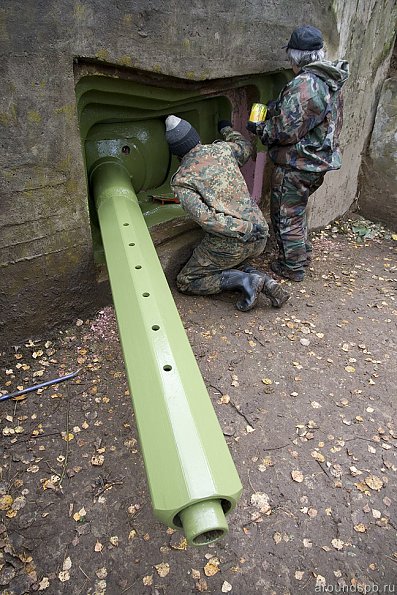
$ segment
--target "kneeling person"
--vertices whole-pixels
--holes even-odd
[[[238,132],[233,130],[230,121],[220,121],[218,128],[225,140],[204,145],[200,143],[200,138],[196,130],[186,121],[172,115],[166,118],[166,137],[171,152],[181,158],[181,164],[171,181],[172,190],[189,216],[203,228],[205,236],[177,277],[177,288],[183,293],[201,295],[215,294],[225,290],[241,291],[241,296],[235,305],[240,311],[249,311],[254,307],[261,292],[265,293],[274,307],[281,307],[289,297],[282,287],[267,274],[244,265],[246,260],[260,255],[265,247],[268,234],[268,226],[259,208],[252,200],[240,168],[251,157],[252,145]]]

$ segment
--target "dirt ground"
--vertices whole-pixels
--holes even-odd
[[[396,445],[397,236],[367,221],[344,219],[314,234],[315,257],[304,283],[287,284],[293,297],[282,310],[273,309],[262,295],[259,307],[246,314],[234,309],[235,294],[208,297],[174,296],[245,490],[235,511],[228,517],[230,533],[220,542],[200,548],[187,547],[182,534],[159,524],[153,517],[112,307],[105,307],[91,320],[82,320],[54,335],[13,347],[1,353],[1,387],[3,394],[81,369],[74,379],[18,400],[0,403],[2,442],[0,493],[0,591],[7,595],[44,591],[49,594],[86,594],[183,595],[191,593],[289,595],[323,592],[397,593]],[[267,269],[271,245],[260,265]]]

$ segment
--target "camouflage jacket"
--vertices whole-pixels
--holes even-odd
[[[338,141],[343,119],[343,105],[341,89],[348,77],[349,71],[348,63],[344,61],[336,62],[321,61],[312,63],[304,67],[297,76],[284,87],[269,114],[269,119],[264,123],[259,124],[257,130],[263,144],[268,146],[271,159],[277,164],[288,165],[296,169],[313,172],[322,172],[341,168],[341,155]]]
[[[211,144],[199,144],[191,150],[183,157],[180,167],[171,179],[171,186],[185,211],[207,232],[212,234],[238,238],[243,241],[247,240],[252,231],[253,224],[261,225],[267,232],[268,227],[260,209],[251,198],[245,180],[239,168],[250,158],[252,151],[252,144],[238,132],[229,127],[224,127],[222,131],[225,141],[218,140]]]

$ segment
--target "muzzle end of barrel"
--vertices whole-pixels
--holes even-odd
[[[180,512],[178,516],[188,543],[194,546],[203,546],[212,543],[225,536],[228,532],[228,526],[223,508],[220,500],[208,500],[197,502],[189,506]]]

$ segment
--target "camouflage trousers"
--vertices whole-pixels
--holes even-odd
[[[306,208],[309,196],[322,185],[324,173],[311,172],[294,170],[287,166],[276,165],[272,175],[271,208],[271,219],[279,250],[279,259],[285,267],[294,271],[302,271],[312,250],[312,246],[308,240],[307,229]]]
[[[204,238],[194,250],[190,259],[182,269],[177,277],[177,289],[183,293],[202,295],[215,294],[221,292],[221,275],[223,271],[228,269],[237,268],[248,259],[256,257],[262,253],[266,245],[267,238],[251,243],[244,243],[234,238],[223,236],[218,236],[211,234],[205,234]]]

